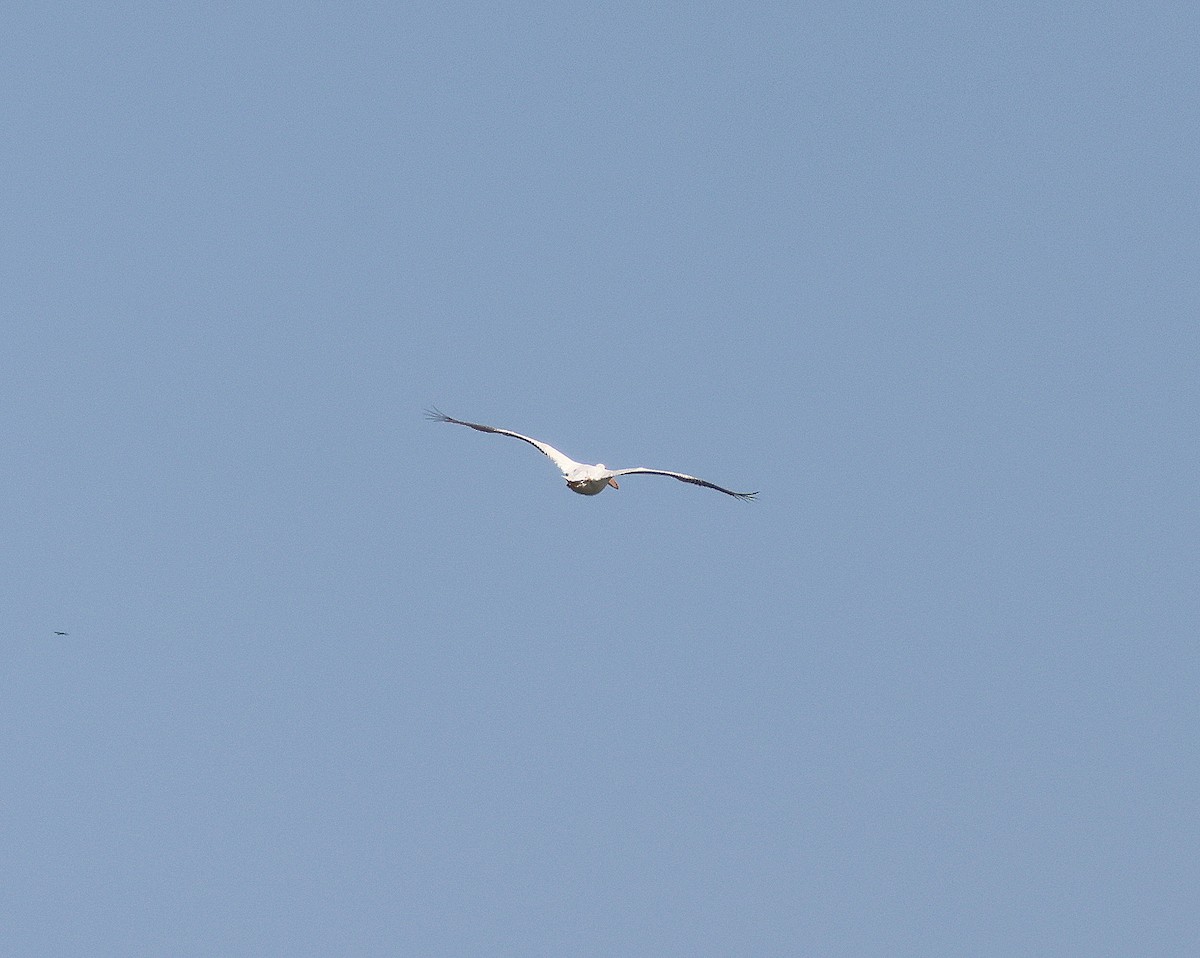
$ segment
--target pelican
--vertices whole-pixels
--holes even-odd
[[[603,464],[589,465],[575,461],[548,444],[524,435],[509,430],[461,420],[445,415],[435,408],[426,409],[426,417],[431,420],[462,425],[478,431],[513,437],[532,445],[551,460],[563,474],[568,488],[581,495],[595,496],[609,486],[615,489],[620,488],[615,477],[628,475],[643,474],[667,476],[688,483],[712,489],[741,500],[753,500],[758,492],[741,493],[733,491],[699,478],[681,473],[642,467],[622,469],[609,469]]]

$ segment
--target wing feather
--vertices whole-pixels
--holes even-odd
[[[619,476],[633,474],[651,474],[671,477],[681,481],[712,489],[745,501],[753,500],[757,495],[757,491],[745,493],[733,491],[696,477],[676,472],[637,467],[628,469],[612,470],[613,476]]]
[[[564,475],[581,465],[556,449],[548,444],[524,435],[508,430],[481,424],[464,421],[446,415],[434,407],[426,410],[426,417],[432,421],[445,422],[466,426],[478,431],[508,436],[519,439],[533,446],[553,461]]]

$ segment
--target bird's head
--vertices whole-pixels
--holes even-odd
[[[619,485],[616,481],[615,477],[608,477],[608,485],[615,489],[619,489]],[[606,466],[602,463],[598,463],[595,468],[598,472],[602,473],[606,470]]]

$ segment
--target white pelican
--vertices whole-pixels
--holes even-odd
[[[696,477],[680,473],[642,467],[610,470],[603,464],[590,465],[576,462],[548,444],[509,430],[463,421],[447,416],[435,408],[426,410],[427,419],[462,425],[479,431],[514,437],[532,445],[549,458],[564,475],[568,488],[582,495],[597,495],[607,487],[619,488],[616,477],[633,474],[647,474],[667,476],[685,482],[712,489],[742,500],[750,500],[756,498],[757,492],[742,493],[733,491]]]

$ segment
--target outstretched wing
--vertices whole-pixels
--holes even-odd
[[[757,492],[742,493],[733,491],[699,478],[681,473],[639,467],[634,468],[611,471],[613,476],[620,476],[632,474],[650,474],[666,476],[685,482],[712,489],[742,500],[752,500],[757,496]]]
[[[444,414],[435,408],[426,409],[426,417],[431,420],[462,425],[483,432],[514,437],[532,445],[554,462],[554,463],[564,475],[581,465],[548,444],[512,431],[480,424],[459,420]]]

